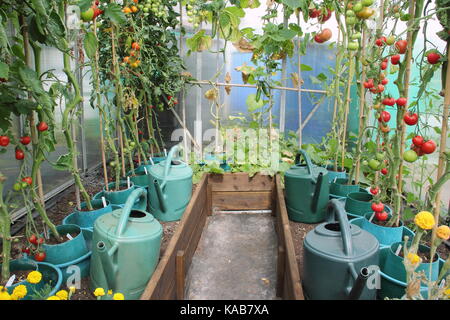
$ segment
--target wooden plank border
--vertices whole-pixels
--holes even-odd
[[[165,253],[161,258],[156,269],[148,283],[146,288],[141,296],[141,300],[171,300],[184,298],[184,282],[204,227],[207,216],[211,214],[214,209],[227,210],[262,210],[271,209],[276,221],[276,227],[278,242],[277,282],[277,296],[286,299],[304,300],[298,266],[296,260],[294,247],[280,177],[275,178],[265,175],[257,174],[251,178],[245,173],[227,173],[222,175],[210,174],[205,174],[198,185],[174,235],[170,241]]]
[[[284,248],[278,250],[278,257],[281,261],[284,257],[284,262],[278,261],[278,267],[282,270],[277,270],[277,294],[281,294],[281,297],[285,300],[304,300],[304,298],[298,265],[296,259],[294,243],[292,237],[284,196],[284,191],[281,182],[281,178],[278,174],[276,177],[276,226],[278,237],[278,244]]]

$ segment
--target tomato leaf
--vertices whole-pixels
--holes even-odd
[[[92,32],[87,32],[84,41],[84,46],[86,54],[90,60],[94,59],[98,46],[98,42],[96,37],[94,33]]]
[[[115,3],[109,3],[107,7],[105,8],[104,12],[104,16],[110,19],[111,19],[111,21],[117,25],[123,24],[126,22],[126,18],[123,12],[122,11],[121,6]]]
[[[0,78],[8,79],[9,73],[9,68],[8,64],[4,63],[5,62],[0,61]]]

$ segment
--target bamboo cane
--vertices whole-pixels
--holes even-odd
[[[342,134],[343,134],[342,139],[342,143],[341,164],[341,168],[344,168],[345,162],[346,140],[346,136],[348,117],[351,99],[351,87],[354,69],[354,56],[351,52],[349,55],[349,71],[347,83],[346,102],[344,114],[344,118]],[[351,181],[348,182],[351,183]]]
[[[412,28],[414,24],[414,20],[412,19],[408,22],[407,43],[408,43],[406,57],[406,64],[404,78],[404,84],[403,97],[408,98],[410,77],[411,69],[411,65],[413,49],[413,32]],[[397,131],[400,132],[399,151],[400,157],[401,157],[404,152],[405,136],[406,130],[406,126],[403,120],[406,108],[398,108],[397,123]],[[404,163],[402,159],[400,158],[400,162],[398,176],[398,194],[401,196],[403,187],[403,169]],[[409,13],[410,17],[415,17],[415,0],[410,0],[409,7]],[[397,207],[397,226],[400,220],[400,215],[401,205]]]
[[[364,139],[362,133],[364,129],[365,125],[365,88],[363,84],[365,80],[366,76],[366,68],[365,64],[362,64],[362,69],[360,83],[360,94],[359,117],[359,136],[360,140]],[[359,182],[361,158],[360,153],[361,155],[361,147],[362,141],[358,141],[358,145],[355,173],[355,184],[358,184]],[[362,35],[362,45],[361,56],[363,60],[365,56],[365,47],[367,34],[363,26]]]

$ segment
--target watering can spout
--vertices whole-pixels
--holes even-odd
[[[117,249],[117,246],[115,245],[108,251],[105,244],[102,240],[97,243],[97,251],[99,255],[105,277],[108,285],[108,289],[113,289],[115,286],[115,280],[118,268],[114,264],[112,260],[112,256]]]
[[[364,267],[360,271],[352,287],[348,296],[349,301],[350,300],[358,300],[360,297],[368,280],[369,274],[368,268]]]
[[[322,188],[324,180],[324,177],[322,173],[318,173],[320,174],[318,175],[315,188],[312,201],[312,211],[317,214],[319,202],[319,198],[322,192]]]
[[[164,213],[168,212],[167,211],[167,209],[166,196],[165,196],[161,186],[158,181],[159,180],[154,180],[154,183],[156,192],[160,205],[161,211]]]

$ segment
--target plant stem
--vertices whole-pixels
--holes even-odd
[[[73,125],[72,117],[76,108],[83,100],[81,94],[79,85],[71,69],[70,62],[69,45],[66,39],[62,39],[65,49],[63,53],[63,70],[68,79],[68,82],[72,87],[74,91],[74,96],[71,101],[66,101],[66,104],[62,119],[62,129],[65,137],[67,148],[72,160],[72,164],[71,173],[74,178],[76,186],[78,187],[86,203],[87,209],[91,212],[93,209],[91,199],[82,183],[79,172],[77,169],[77,154],[73,139],[71,132],[71,128]],[[65,17],[65,7],[67,3],[66,1],[60,3],[60,16]]]
[[[6,180],[6,178],[0,171],[0,228],[2,239],[2,269],[1,283],[5,283],[9,279],[10,275],[10,270],[9,266],[11,257],[11,235],[10,231],[11,221],[9,213],[6,204],[4,203],[3,196],[4,183]]]

